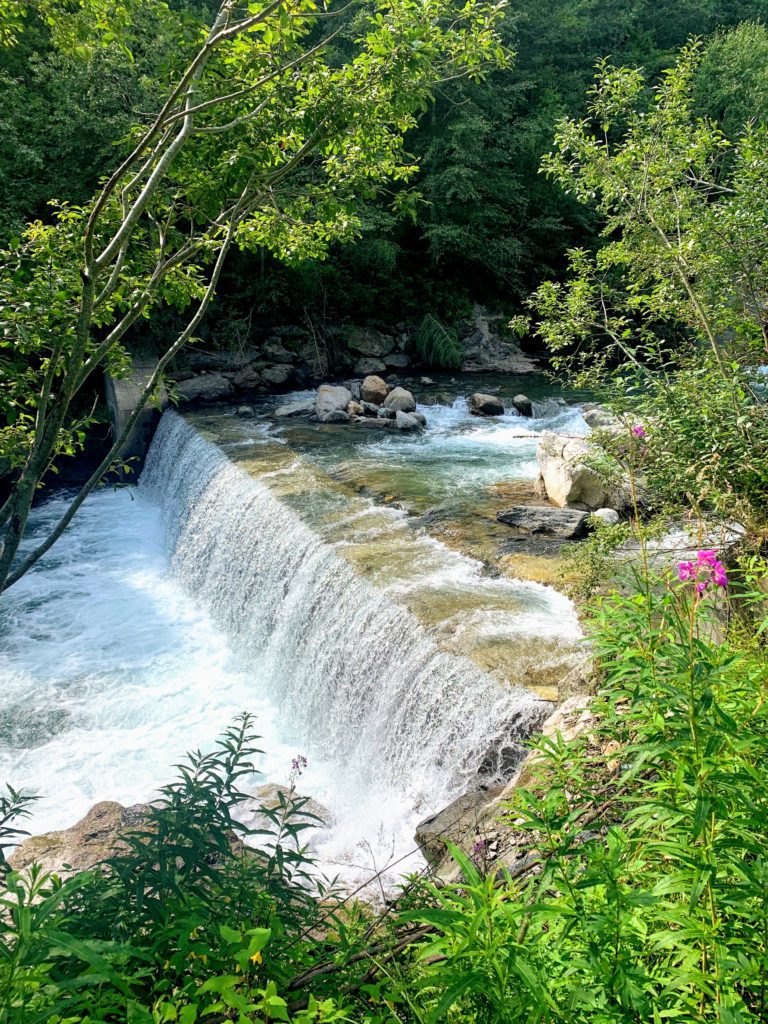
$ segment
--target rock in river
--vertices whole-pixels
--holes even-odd
[[[584,511],[543,506],[513,506],[513,507],[497,514],[497,521],[535,535],[546,535],[562,539],[572,539],[582,536],[586,533],[588,513]]]
[[[532,401],[525,394],[518,394],[513,399],[513,405],[518,412],[523,416],[532,417],[533,413]]]
[[[378,406],[382,404],[388,395],[389,388],[385,381],[380,377],[376,375],[368,375],[362,382],[360,389],[361,399],[365,402]]]
[[[395,423],[398,430],[407,431],[413,431],[422,430],[424,426],[420,419],[415,414],[402,412],[398,410],[395,417]]]
[[[350,391],[345,387],[328,385],[321,385],[318,390],[315,405],[315,411],[319,422],[337,422],[341,420],[328,418],[339,412],[344,412],[344,416],[341,421],[348,417],[344,411],[352,398]]]
[[[474,393],[469,397],[470,411],[473,415],[486,416],[499,416],[504,414],[504,406],[502,401],[498,397],[480,393]]]
[[[401,387],[395,387],[386,397],[384,400],[385,407],[396,412],[410,413],[416,410],[416,404],[413,396],[411,392]]]

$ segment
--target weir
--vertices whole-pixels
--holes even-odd
[[[364,790],[381,787],[418,788],[434,807],[475,782],[480,773],[492,781],[506,775],[520,754],[520,741],[539,724],[548,705],[520,686],[504,685],[468,658],[443,651],[415,616],[354,573],[353,568],[265,486],[235,465],[179,415],[166,412],[158,429],[141,480],[140,490],[161,506],[174,574],[188,592],[201,601],[241,655],[255,665],[290,728]]]

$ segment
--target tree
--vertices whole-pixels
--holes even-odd
[[[546,171],[584,203],[596,206],[604,224],[598,251],[573,250],[567,283],[545,282],[532,297],[537,333],[560,359],[586,368],[583,381],[601,389],[617,407],[645,422],[644,471],[663,499],[686,502],[698,510],[717,510],[759,531],[764,530],[768,503],[768,407],[760,400],[754,367],[768,358],[768,192],[768,125],[747,125],[734,145],[715,122],[694,115],[694,83],[701,56],[700,46],[690,45],[647,100],[648,88],[642,71],[602,63],[592,92],[589,119],[561,121],[554,152],[545,162]]]
[[[194,335],[215,293],[228,252],[233,246],[268,250],[284,260],[322,257],[331,241],[353,237],[358,229],[355,201],[372,197],[386,179],[406,180],[415,170],[403,147],[403,133],[413,126],[415,112],[428,102],[434,81],[453,74],[483,75],[490,62],[506,58],[494,29],[504,2],[433,0],[357,0],[320,9],[313,0],[221,0],[207,29],[192,37],[179,31],[178,47],[188,63],[171,81],[158,113],[133,131],[128,152],[91,201],[83,206],[60,204],[53,223],[34,222],[3,254],[0,278],[4,428],[0,434],[0,454],[14,474],[10,494],[1,509],[0,591],[18,580],[59,537],[87,495],[117,460],[142,406],[152,399],[167,364]],[[124,372],[129,361],[125,345],[133,327],[164,303],[187,311],[185,324],[161,356],[134,415],[53,531],[13,568],[37,488],[58,455],[77,449],[88,416],[77,405],[95,371]],[[82,7],[109,45],[129,45],[132,4],[89,0]],[[64,19],[67,45],[83,46],[77,24]],[[113,33],[98,12],[116,7],[119,17]],[[54,0],[39,0],[57,26]]]

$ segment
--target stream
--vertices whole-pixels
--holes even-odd
[[[262,751],[253,785],[287,782],[293,757],[302,754],[308,763],[297,787],[327,808],[330,824],[312,840],[324,869],[354,883],[393,860],[395,876],[420,865],[412,840],[416,823],[480,781],[498,782],[509,776],[523,752],[522,742],[550,711],[553,688],[577,656],[579,625],[571,602],[551,588],[495,572],[478,555],[499,527],[492,518],[505,485],[534,477],[536,439],[542,429],[585,433],[578,407],[544,397],[529,420],[511,413],[492,421],[469,416],[465,399],[421,407],[429,422],[425,434],[409,437],[274,419],[275,398],[263,400],[255,418],[238,418],[229,407],[163,416],[138,486],[101,490],[87,501],[67,532],[41,563],[7,594],[0,608],[0,779],[40,795],[30,827],[34,833],[70,826],[97,800],[146,801],[190,747],[207,749],[240,710],[254,713]],[[60,515],[67,498],[55,495],[36,509],[29,543]]]

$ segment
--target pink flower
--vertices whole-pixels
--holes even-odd
[[[725,587],[729,584],[724,565],[717,557],[717,551],[711,549],[698,551],[696,562],[683,561],[678,564],[678,579],[682,582],[694,582],[696,593],[700,596],[704,595],[711,585],[718,587]]]
[[[642,439],[646,437],[647,435],[645,428],[639,424],[632,427],[632,432],[636,438]]]

